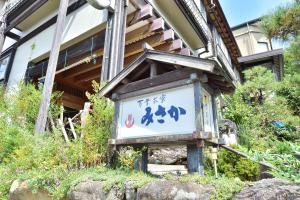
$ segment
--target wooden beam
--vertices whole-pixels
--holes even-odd
[[[78,69],[80,67],[73,67],[71,66],[75,64],[72,64],[70,65],[71,67],[67,66],[71,69],[63,71],[57,73],[63,73],[63,77],[73,77],[78,75],[95,69],[99,67],[101,67],[102,63],[103,55],[103,51],[101,48],[101,50],[97,52],[97,56],[100,56],[100,58],[97,58],[97,63],[101,63],[96,65],[90,64],[85,65],[85,64]],[[151,24],[149,30],[153,31],[157,31],[161,29],[164,24],[163,20],[160,18],[158,19],[153,21],[152,26]],[[128,32],[126,35],[126,43],[130,43],[131,42],[127,42],[129,40],[131,40],[132,43],[133,38],[134,40],[143,39],[136,35],[141,30],[135,30],[131,32]],[[137,56],[133,55],[129,54],[131,55],[125,55],[125,57],[134,56],[130,59],[133,60]],[[142,45],[140,48],[140,52],[142,52]],[[130,61],[127,61],[123,63],[130,63]],[[81,62],[79,61],[78,61],[74,63],[76,64],[77,62]],[[147,27],[148,26],[149,28],[149,25],[145,26]],[[158,34],[156,33],[151,33],[154,34]],[[138,43],[141,44],[142,44],[142,42]]]
[[[153,11],[153,7],[149,4],[148,4],[144,6],[139,10],[138,10],[133,13],[129,15],[128,14],[126,25],[127,23],[127,27],[138,22],[142,20],[145,20],[153,17],[154,16]]]
[[[134,55],[127,57],[124,59],[124,68],[125,68],[138,57],[143,53],[141,52],[142,53],[138,53]]]
[[[125,53],[125,57],[127,57],[141,52],[145,49],[143,49],[143,45],[145,42],[147,43],[154,48],[155,47],[167,42],[170,41],[174,40],[174,30],[173,32],[172,28],[161,33],[158,33],[141,41],[126,46]]]
[[[100,74],[101,70],[100,68],[96,68],[96,69],[88,71],[88,72],[78,75],[73,78],[75,83],[84,82],[91,81],[89,80],[94,80],[96,78],[100,78]]]
[[[126,34],[126,40],[125,44],[127,45],[135,42],[148,37],[156,33],[165,29],[164,22],[165,21],[161,18],[159,18],[154,20],[153,21],[153,22],[149,24],[147,24],[137,29],[131,31]],[[129,26],[128,28],[130,28]]]
[[[86,100],[83,98],[81,98],[77,96],[75,96],[71,94],[64,92],[61,98],[62,100],[63,106],[71,108],[76,110],[80,110],[82,109],[84,104]]]
[[[145,66],[137,72],[131,77],[131,81],[134,81],[140,76],[147,71],[150,67],[150,65],[148,64]]]
[[[71,69],[64,71],[61,76],[65,78],[69,78],[74,77],[78,75],[101,67],[102,63],[102,56],[97,58],[96,59],[96,64],[93,64],[92,62],[85,64],[80,65],[80,67],[75,67]]]
[[[170,29],[161,33],[156,33],[156,34],[138,42],[128,45],[125,48],[125,53],[124,58],[130,57],[128,58],[130,59],[124,61],[125,65],[130,63],[132,61],[138,56],[135,55],[138,55],[143,52],[144,48],[143,47],[144,43],[146,42],[152,46],[158,46],[167,42],[174,39],[174,31]],[[76,68],[69,70],[65,72],[65,77],[74,77],[75,82],[83,82],[80,80],[85,79],[84,81],[86,81],[93,80],[101,75],[97,74],[92,73],[96,73],[98,68],[100,68],[102,64],[86,67],[81,67],[81,69]]]
[[[177,39],[177,40],[172,41],[159,46],[154,49],[157,50],[171,52],[177,50],[181,50],[183,47],[183,43],[181,39]]]
[[[190,49],[188,48],[185,48],[181,49],[177,51],[174,51],[177,53],[183,55],[187,55],[188,56],[192,55],[192,53]]]
[[[220,76],[212,75],[213,74],[208,74],[208,78],[211,79],[223,82],[227,81],[226,80],[224,77]]]
[[[127,93],[139,90],[146,88],[152,87],[156,86],[161,85],[179,80],[182,80],[190,77],[190,73],[192,72],[185,70],[176,70],[174,71],[168,72],[164,74],[160,75],[157,76],[152,78],[148,78],[130,83],[121,87],[117,90],[116,89],[116,93],[121,94]]]
[[[154,78],[157,74],[157,63],[154,62],[150,64],[150,78]]]
[[[139,144],[159,144],[180,143],[192,142],[195,143],[200,139],[206,139],[205,135],[207,135],[203,132],[199,132],[201,133],[181,134],[176,135],[156,136],[149,137],[141,138],[143,137],[138,138],[118,139],[109,139],[108,142],[109,145],[127,145],[132,144],[130,145]]]
[[[44,132],[46,125],[48,113],[50,102],[53,86],[55,75],[57,64],[59,53],[61,41],[63,33],[65,20],[68,6],[69,0],[60,0],[60,7],[59,7],[57,23],[55,31],[54,36],[53,42],[50,54],[49,62],[43,90],[41,103],[37,120],[36,121],[35,132],[36,134],[40,134]]]

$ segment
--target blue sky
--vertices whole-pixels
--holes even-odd
[[[276,8],[277,6],[284,5],[289,2],[291,2],[294,0],[219,0],[222,6],[224,12],[229,23],[231,27],[242,23],[259,17],[265,14],[267,14]]]

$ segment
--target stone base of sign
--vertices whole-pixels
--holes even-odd
[[[148,170],[151,174],[158,175],[170,174],[180,175],[184,175],[188,174],[188,171],[185,165],[171,165],[153,164],[148,164]]]
[[[161,145],[174,144],[174,143],[183,145],[187,145],[187,163],[188,173],[199,173],[200,175],[204,175],[204,165],[203,160],[204,154],[204,143],[206,142],[213,146],[222,145],[224,141],[219,138],[212,138],[212,133],[202,132],[190,134],[185,134],[165,136],[159,136],[139,138],[115,139],[110,139],[109,142],[110,148],[116,151],[120,146],[133,146],[135,149],[140,150],[152,144],[155,145]],[[148,152],[144,150],[142,155],[135,163],[135,170],[144,172],[148,172]]]

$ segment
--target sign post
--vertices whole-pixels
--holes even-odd
[[[186,56],[184,57],[173,54],[162,54],[154,51],[151,53],[142,55],[127,68],[120,73],[100,91],[100,95],[108,97],[115,102],[115,110],[113,136],[109,141],[110,146],[116,150],[121,146],[125,146],[129,145],[139,149],[143,146],[147,147],[151,145],[167,144],[183,144],[187,146],[188,173],[197,173],[204,176],[204,147],[208,144],[219,145],[219,140],[216,129],[217,122],[213,107],[214,90],[209,86],[207,76],[202,72],[210,70],[213,74],[214,61],[207,61],[197,58],[196,63],[193,57]],[[135,164],[137,168],[145,172],[147,171],[147,152],[144,152],[140,162]],[[199,65],[202,70],[188,67]],[[170,68],[170,63],[174,63],[173,68]],[[181,62],[184,67],[179,67]],[[140,73],[143,68],[144,74]]]

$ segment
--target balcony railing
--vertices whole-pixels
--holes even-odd
[[[229,61],[229,60],[226,56],[221,47],[217,44],[216,46],[216,50],[218,59],[220,59],[221,63],[223,63],[223,64],[228,72],[229,72],[233,80],[236,80],[236,76],[233,70],[231,61]]]
[[[195,20],[201,28],[203,31],[208,40],[211,40],[212,36],[211,32],[205,19],[202,15],[199,9],[195,3],[194,0],[182,0],[187,6],[187,7],[190,11],[192,15],[196,20]]]
[[[5,13],[7,14],[14,10],[16,7],[24,1],[26,0],[7,0],[7,3],[6,3],[4,8],[1,10],[1,15]]]

